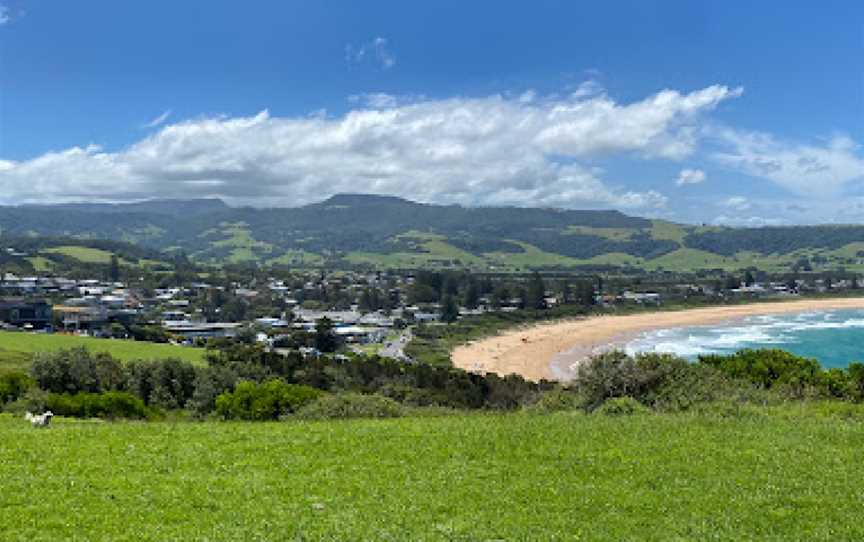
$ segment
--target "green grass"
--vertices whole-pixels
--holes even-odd
[[[48,430],[34,430],[23,419],[0,415],[0,539],[5,541],[104,540],[802,540],[861,540],[864,534],[861,518],[864,447],[864,423],[806,414],[783,416],[756,415],[732,418],[648,414],[621,418],[572,414],[544,415],[476,415],[345,422],[203,423],[103,423],[60,419]]]
[[[682,225],[662,220],[653,220],[651,230],[652,238],[660,240],[671,240],[683,245],[684,239],[687,234],[687,229]]]
[[[577,226],[570,225],[562,233],[569,234],[592,235],[616,241],[628,241],[640,230],[632,228],[616,228]]]
[[[231,252],[227,259],[231,263],[239,263],[258,260],[265,255],[269,255],[273,250],[273,245],[260,241],[254,239],[246,223],[240,222],[236,223],[221,223],[222,228],[221,233],[229,237],[218,241],[211,242],[212,246],[219,248],[230,248]]]
[[[49,272],[53,270],[54,266],[54,262],[48,259],[43,256],[35,256],[26,258],[36,272]]]
[[[29,367],[32,361],[32,354],[30,353],[0,348],[0,374],[11,371],[26,371]]]
[[[71,257],[86,263],[103,264],[109,264],[111,259],[111,252],[95,248],[80,246],[71,246],[61,246],[44,249],[40,252],[50,254],[59,254]]]
[[[114,339],[101,339],[68,335],[14,332],[0,332],[0,366],[5,358],[21,360],[21,355],[83,346],[95,352],[107,352],[118,359],[126,361],[134,359],[179,358],[194,363],[203,363],[205,349],[173,345]]]
[[[301,250],[290,250],[276,258],[271,259],[267,261],[267,265],[292,266],[322,266],[325,262],[324,257],[318,254]]]

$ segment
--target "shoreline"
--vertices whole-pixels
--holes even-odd
[[[571,366],[594,353],[621,345],[642,332],[660,329],[715,324],[751,316],[847,309],[864,309],[864,297],[843,297],[845,298],[798,299],[787,301],[777,301],[620,315],[602,315],[544,323],[505,331],[499,334],[458,346],[450,354],[454,366],[472,372],[490,372],[502,375],[518,374],[529,380],[567,380],[573,377]]]

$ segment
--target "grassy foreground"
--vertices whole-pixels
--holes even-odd
[[[177,358],[194,363],[204,362],[205,349],[165,344],[116,339],[103,339],[70,335],[16,332],[0,332],[0,366],[4,365],[4,359],[10,360],[5,363],[11,365],[15,359],[24,359],[22,355],[40,352],[48,352],[76,347],[85,347],[94,352],[106,352],[123,361],[139,359]]]
[[[804,412],[786,413],[782,416],[754,415],[726,418],[691,415],[639,415],[624,418],[568,413],[549,415],[481,415],[328,422],[220,423],[108,423],[60,420],[48,430],[35,430],[20,419],[0,415],[0,540],[720,540],[851,540],[864,538],[864,470],[864,423]]]

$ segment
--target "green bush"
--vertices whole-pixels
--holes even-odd
[[[97,394],[84,392],[76,394],[49,394],[46,401],[45,408],[57,415],[84,418],[117,418],[144,419],[150,417],[153,413],[146,406],[142,400],[129,393],[112,391]]]
[[[215,404],[217,413],[225,419],[260,420],[271,420],[276,419],[283,415],[293,413],[306,404],[318,398],[324,393],[319,390],[305,385],[288,384],[280,380],[271,380],[260,384],[248,381],[240,382],[232,392],[223,393],[216,398]]]
[[[297,411],[297,416],[304,419],[338,419],[361,418],[390,418],[402,416],[404,412],[402,405],[390,398],[379,395],[366,395],[355,393],[325,395],[308,404]]]
[[[144,401],[146,405],[151,405],[166,409],[176,409],[185,407],[194,395],[196,374],[195,367],[188,362],[173,358],[154,360],[139,360],[128,363],[124,369],[125,380],[123,384],[123,389],[134,394]]]
[[[96,393],[116,389],[120,386],[123,380],[123,366],[108,353],[93,353],[82,346],[69,349],[39,353],[35,355],[31,371],[40,388],[53,393],[66,393],[73,394],[81,392]]]
[[[611,416],[622,416],[646,413],[651,411],[647,407],[642,404],[632,397],[617,397],[608,399],[593,412],[596,414]]]
[[[767,389],[777,386],[782,386],[789,390],[798,391],[803,395],[807,387],[826,387],[824,371],[816,360],[802,357],[779,349],[745,349],[730,355],[712,355],[700,356],[699,362],[716,368],[732,378],[745,379]]]
[[[27,374],[19,371],[0,374],[0,405],[15,401],[22,397],[35,383]]]
[[[540,394],[536,402],[524,408],[530,412],[545,413],[574,410],[583,406],[584,400],[579,394],[572,390],[559,387]]]
[[[677,381],[685,379],[693,369],[693,365],[686,360],[669,355],[655,354],[642,354],[632,357],[621,351],[614,351],[601,354],[592,358],[579,366],[576,381],[580,393],[584,396],[586,408],[590,411],[598,407],[608,399],[619,397],[631,397],[646,404],[654,405],[664,393],[668,394],[672,391],[670,387]]]
[[[194,391],[192,397],[186,405],[198,415],[203,415],[214,411],[217,397],[222,394],[233,390],[238,378],[236,373],[228,367],[212,366],[197,369],[194,384]]]

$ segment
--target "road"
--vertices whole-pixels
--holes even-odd
[[[411,362],[414,360],[405,354],[404,349],[413,337],[410,329],[406,329],[394,340],[386,342],[383,347],[379,350],[378,354],[383,357],[387,357],[407,362]]]

